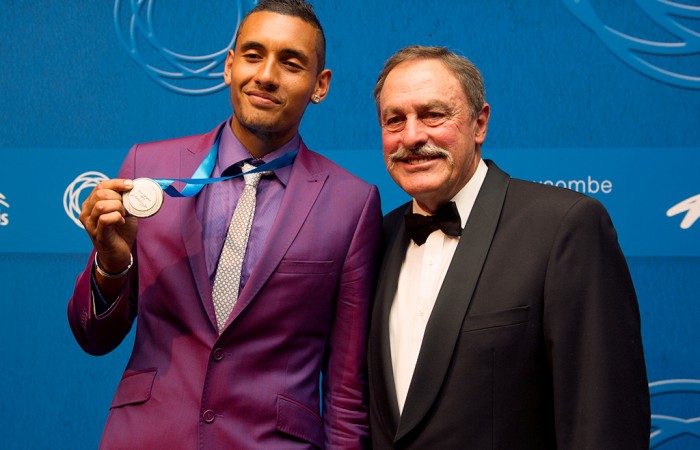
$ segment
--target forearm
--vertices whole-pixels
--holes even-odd
[[[88,353],[94,355],[100,355],[105,354],[116,348],[130,330],[135,316],[135,296],[133,292],[136,276],[130,272],[121,282],[123,286],[118,294],[111,298],[105,299],[104,304],[100,308],[100,297],[104,297],[97,287],[93,276],[94,264],[94,253],[90,258],[85,270],[78,277],[73,294],[68,304],[68,318],[71,329],[79,345]]]

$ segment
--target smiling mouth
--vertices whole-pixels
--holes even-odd
[[[432,157],[422,157],[404,158],[399,160],[402,162],[411,165],[417,165],[429,162],[430,161],[441,158],[442,157],[436,156]]]
[[[390,157],[386,159],[387,167],[390,171],[395,168],[397,164],[406,165],[403,167],[417,167],[422,165],[438,159],[443,159],[446,157],[437,155],[433,156],[419,155],[421,156],[415,155],[414,156],[396,157]]]
[[[265,92],[254,90],[250,91],[244,92],[247,96],[252,98],[254,100],[268,102],[276,104],[282,104],[281,100],[275,96]]]

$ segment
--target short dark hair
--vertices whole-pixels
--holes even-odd
[[[238,34],[245,20],[252,14],[258,12],[269,12],[298,18],[311,25],[316,29],[318,35],[317,37],[316,52],[318,64],[317,73],[320,73],[325,67],[326,40],[323,29],[313,9],[312,5],[304,0],[262,0],[249,12],[243,18],[236,33],[236,38],[234,42],[234,46],[238,39]]]
[[[378,78],[374,91],[374,97],[378,113],[380,116],[379,103],[380,97],[386,78],[391,71],[402,62],[420,59],[435,59],[439,61],[449,70],[453,73],[458,80],[470,104],[472,117],[477,117],[485,102],[485,91],[483,79],[481,73],[471,61],[443,47],[415,46],[409,46],[401,49],[387,60]]]

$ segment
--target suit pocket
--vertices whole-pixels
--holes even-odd
[[[333,272],[334,261],[312,261],[290,260],[282,260],[277,269],[277,273],[307,274],[326,274]]]
[[[126,372],[119,384],[111,404],[110,408],[115,408],[126,405],[143,403],[150,400],[151,392],[157,369],[148,369],[150,370],[135,372]]]
[[[529,311],[529,306],[522,306],[511,309],[481,314],[473,315],[466,315],[461,332],[469,332],[493,328],[503,327],[525,323],[528,321]]]
[[[297,402],[280,395],[278,395],[277,404],[277,430],[303,440],[312,444],[319,448],[323,448],[323,425],[320,416],[307,407]]]

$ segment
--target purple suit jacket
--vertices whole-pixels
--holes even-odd
[[[381,237],[381,214],[378,190],[302,145],[292,169],[284,199],[259,260],[241,294],[222,334],[218,334],[212,300],[212,288],[206,269],[201,225],[195,215],[194,198],[167,198],[159,214],[139,222],[138,236],[133,252],[135,261],[124,293],[106,313],[96,318],[91,301],[90,277],[92,256],[78,280],[68,307],[69,322],[78,344],[91,355],[105,354],[119,345],[138,316],[133,352],[115,394],[101,442],[101,448],[254,448],[277,449],[316,448],[362,448],[368,437],[366,370],[366,346],[370,301],[375,286],[377,253]],[[212,146],[219,128],[207,134],[133,146],[118,175],[122,178],[153,177],[159,178],[190,177]],[[323,381],[323,402],[319,395],[320,373]]]

